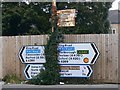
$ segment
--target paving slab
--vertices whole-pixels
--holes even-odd
[[[3,85],[2,89],[3,88],[2,90],[119,90],[119,85],[117,84],[102,84],[88,85],[87,84],[83,85],[79,84],[81,85],[36,85],[22,84],[5,84],[7,85]]]

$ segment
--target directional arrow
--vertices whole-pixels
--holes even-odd
[[[37,75],[39,74],[41,69],[44,69],[43,64],[27,64],[26,68],[24,70],[24,74],[26,78],[27,79],[31,79]]]
[[[45,63],[46,62],[44,52],[44,46],[24,46],[20,49],[19,56],[19,57],[22,63]]]
[[[94,43],[91,43],[91,45],[95,53],[95,54],[91,62],[91,64],[94,64],[98,57],[100,53],[99,52],[97,48]]]
[[[25,74],[26,78],[31,78],[29,74],[28,75],[28,71],[30,67],[30,66],[29,64],[25,70]]]
[[[22,53],[25,47],[26,46],[23,46],[20,51],[19,56],[19,58],[22,60],[20,61],[24,63],[25,62],[23,58]]]
[[[100,53],[99,52],[95,44],[93,43],[60,43],[58,48],[59,52],[58,61],[59,59],[59,64],[94,64],[96,61]]]
[[[61,67],[61,73],[60,71],[61,77],[90,77],[93,71],[91,67],[88,65],[60,65]]]

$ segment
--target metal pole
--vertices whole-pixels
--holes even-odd
[[[52,23],[56,23],[55,22],[55,18],[57,14],[56,4],[56,0],[53,0],[52,3]],[[52,32],[54,32],[54,24],[52,26]]]

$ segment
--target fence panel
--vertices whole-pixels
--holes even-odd
[[[116,83],[118,82],[118,35],[114,34],[81,34],[83,35],[78,34],[76,35],[64,35],[64,42],[94,42],[98,48],[100,52],[100,55],[98,59],[94,65],[92,65],[92,67],[94,71],[91,77],[91,79],[93,79],[99,82],[103,82]],[[22,46],[25,45],[44,45],[48,42],[47,41],[48,36],[46,35],[33,35],[31,36],[6,36],[2,37],[2,43],[0,43],[0,44],[2,47],[2,51],[0,51],[2,59],[2,71],[3,77],[8,74],[15,74],[20,77],[24,79],[25,79],[23,72],[24,68],[25,68],[26,64],[22,64],[18,56],[19,51]],[[1,58],[0,61],[1,63]]]

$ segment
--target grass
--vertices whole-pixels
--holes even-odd
[[[11,75],[6,75],[3,79],[4,82],[7,83],[16,84],[20,84],[22,81],[20,78],[13,74]]]

